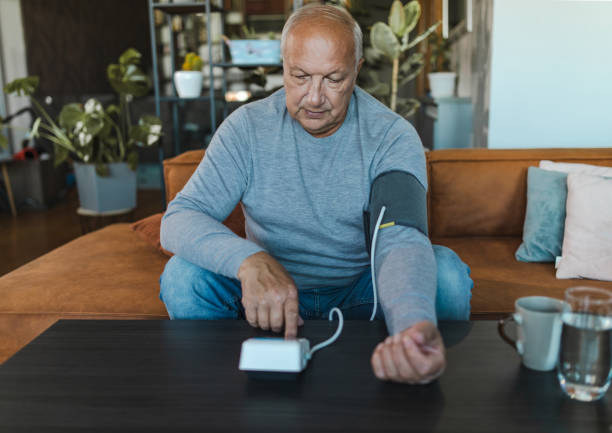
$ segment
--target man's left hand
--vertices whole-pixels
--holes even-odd
[[[442,339],[435,325],[428,321],[422,321],[387,339],[378,345],[374,351],[371,360],[372,367],[377,378],[397,382],[413,384],[423,384],[433,381],[442,374],[446,366],[445,351]]]

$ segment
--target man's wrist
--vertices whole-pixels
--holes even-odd
[[[437,326],[437,321],[435,313],[432,315],[422,309],[414,310],[406,310],[402,308],[392,308],[387,310],[383,309],[388,330],[390,335],[394,335],[402,332],[405,330],[410,328],[416,324],[425,321],[430,322],[435,326]]]
[[[236,276],[238,280],[242,281],[249,269],[253,267],[258,261],[264,259],[264,255],[265,256],[269,255],[264,251],[258,251],[248,256],[243,260],[238,269]]]

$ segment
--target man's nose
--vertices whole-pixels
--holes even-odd
[[[311,81],[308,91],[308,101],[310,105],[315,107],[319,106],[323,103],[324,99],[323,92],[322,79],[315,77]]]

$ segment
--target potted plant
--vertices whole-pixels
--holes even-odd
[[[456,73],[451,71],[450,64],[450,48],[451,44],[449,39],[443,37],[437,33],[433,33],[430,38],[431,46],[430,68],[431,72],[428,73],[431,95],[434,99],[438,98],[454,96]]]
[[[118,64],[112,64],[106,69],[109,82],[118,95],[119,105],[112,104],[105,107],[95,98],[88,99],[85,104],[71,103],[64,105],[56,121],[51,117],[41,103],[33,96],[38,86],[39,78],[34,76],[14,80],[5,86],[5,92],[28,96],[37,115],[30,132],[31,136],[49,140],[54,144],[55,164],[58,165],[67,160],[73,160],[81,210],[99,213],[131,209],[136,206],[136,168],[138,160],[138,148],[156,144],[161,134],[161,122],[159,118],[149,115],[141,116],[136,125],[132,123],[129,104],[134,97],[146,95],[150,87],[150,80],[139,67],[141,55],[136,49],[128,49],[120,56]]]
[[[187,53],[181,70],[174,73],[174,82],[176,90],[179,96],[183,98],[194,98],[200,96],[202,87],[203,76],[202,74],[203,60],[194,52]]]
[[[390,84],[381,80],[375,71],[370,70],[369,74],[374,84],[364,89],[381,100],[390,107],[390,109],[406,117],[413,115],[420,104],[415,98],[404,98],[398,97],[398,89],[413,80],[423,70],[423,54],[419,52],[410,54],[408,51],[427,38],[439,26],[439,22],[431,26],[423,33],[410,40],[410,33],[416,26],[421,14],[421,8],[418,0],[413,0],[404,5],[399,0],[395,0],[392,4],[388,18],[388,23],[377,22],[371,27],[370,38],[373,50],[366,50],[366,59],[370,64],[378,62],[381,57],[392,62],[392,71]]]

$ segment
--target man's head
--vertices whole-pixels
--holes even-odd
[[[290,16],[283,29],[281,43],[284,71],[283,76],[286,94],[286,104],[290,115],[298,121],[306,131],[317,138],[329,136],[339,129],[345,117],[358,73],[362,63],[362,34],[358,25],[346,11],[332,6],[313,5],[300,8]]]

